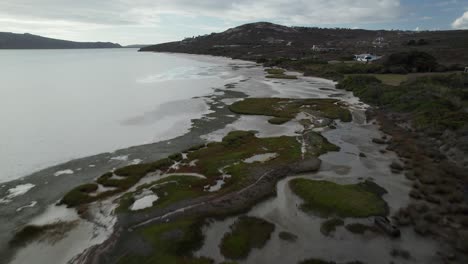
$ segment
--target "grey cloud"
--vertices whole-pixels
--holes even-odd
[[[255,1],[247,0],[222,1],[216,0],[173,0],[169,1],[157,0],[102,0],[98,1],[84,0],[77,1],[69,0],[1,0],[0,5],[0,12],[7,16],[15,16],[19,18],[25,18],[55,20],[63,20],[87,23],[122,25],[137,24],[154,21],[157,15],[166,13],[190,16],[196,16],[201,15],[215,17],[235,21],[260,20],[274,20],[292,24],[299,23],[321,24],[325,23],[372,22],[398,17],[399,0],[358,0],[354,1],[342,0],[259,0]]]
[[[58,0],[0,0],[0,31],[26,32],[60,38],[80,40],[91,40],[100,39],[133,43],[133,38],[143,42],[176,40],[180,38],[184,31],[188,34],[205,32],[211,28],[216,31],[247,22],[262,21],[269,21],[289,25],[358,24],[389,21],[399,18],[400,6],[399,0],[247,0],[235,0],[229,1],[217,0]],[[178,18],[192,19],[194,23],[190,25],[163,24],[166,16],[174,16]],[[203,17],[215,18],[221,20],[223,25],[205,23]],[[198,25],[196,31],[192,25]]]

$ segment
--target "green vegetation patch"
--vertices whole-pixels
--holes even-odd
[[[184,158],[183,157],[182,153],[175,153],[177,154],[173,154],[168,157],[168,159],[175,161],[180,161]]]
[[[382,83],[386,85],[393,86],[398,86],[403,83],[409,80],[409,77],[414,75],[402,74],[368,74],[364,75],[360,74],[357,74],[357,76],[367,76],[374,77]],[[345,79],[350,76],[356,76],[356,74],[351,74],[353,75],[347,75],[346,74]]]
[[[141,234],[144,240],[154,248],[150,256],[142,256],[129,254],[121,258],[118,263],[121,264],[139,263],[146,264],[192,264],[212,264],[213,260],[205,258],[195,258],[192,253],[202,247],[204,239],[202,231],[203,222],[197,219],[184,219],[171,222],[156,224],[135,230]]]
[[[135,202],[135,195],[139,193],[144,189],[148,189],[158,196],[158,200],[154,202],[152,207],[144,209],[149,210],[152,208],[163,208],[175,203],[205,195],[208,193],[204,191],[204,187],[207,183],[206,179],[198,177],[186,175],[174,175],[146,185],[140,186],[137,191],[125,195],[120,201],[120,205],[118,209],[119,212],[128,211],[129,207]]]
[[[270,124],[279,125],[289,122],[291,119],[292,118],[280,117],[275,117],[268,120],[268,121]]]
[[[439,64],[432,55],[425,52],[414,50],[414,51],[395,53],[387,56],[377,63],[364,63],[345,60],[352,60],[352,57],[342,58],[343,62],[331,63],[313,58],[305,58],[294,60],[283,58],[274,58],[265,62],[265,66],[292,69],[303,72],[307,76],[314,76],[341,81],[346,75],[353,74],[404,74],[418,72],[429,72],[450,70],[452,68],[457,69],[460,67],[445,67]]]
[[[306,147],[307,155],[311,156],[315,156],[317,157],[328,152],[336,152],[340,150],[340,147],[337,146],[331,143],[324,137],[320,134],[315,132],[309,132],[303,135],[304,139],[306,143]]]
[[[455,129],[463,128],[468,122],[468,113],[464,110],[468,105],[468,74],[458,74],[444,75],[436,74],[422,77],[402,83],[400,86],[390,86],[383,83],[379,79],[374,76],[359,75],[349,76],[338,84],[337,88],[351,91],[365,102],[371,104],[391,109],[391,110],[408,114],[413,126],[418,129],[426,130],[436,133],[442,133],[447,129]]]
[[[93,183],[89,183],[91,184],[87,184],[81,185],[75,188],[70,191],[62,198],[61,202],[69,207],[73,207],[81,204],[88,203],[95,201],[98,198],[90,196],[87,194],[94,192],[98,189],[98,185]]]
[[[284,74],[286,73],[284,69],[274,68],[264,70],[266,71],[268,75],[267,74],[266,78],[285,79],[297,79],[297,76]]]
[[[196,170],[208,178],[208,180],[212,185],[223,173],[219,170],[223,169],[225,173],[232,176],[226,179],[223,187],[224,191],[228,191],[237,190],[252,183],[252,179],[248,177],[257,166],[280,165],[286,166],[290,163],[301,159],[301,146],[294,137],[256,138],[254,132],[244,131],[233,131],[226,136],[220,143],[210,143],[207,148],[201,149],[188,155],[189,160],[198,160]],[[256,155],[266,153],[277,153],[278,157],[264,163],[257,163],[247,164],[242,161]]]
[[[285,70],[283,69],[275,68],[272,68],[264,70],[269,74],[273,75],[278,74],[284,74],[285,72]]]
[[[186,199],[190,199],[210,193],[204,191],[203,187],[215,185],[220,178],[227,174],[231,177],[224,178],[223,188],[216,193],[224,193],[238,190],[256,181],[255,172],[260,167],[274,167],[287,166],[302,159],[301,145],[295,137],[256,138],[254,131],[232,131],[220,142],[215,142],[195,148],[187,154],[187,159],[182,160],[178,168],[168,169],[175,162],[171,159],[180,159],[178,154],[155,162],[128,166],[105,174],[98,178],[97,182],[80,186],[72,190],[63,197],[62,203],[72,207],[96,201],[126,191],[133,186],[148,173],[158,170],[181,176],[167,178],[151,184],[139,187],[139,192],[144,188],[151,188],[159,197],[152,208],[161,208]],[[306,157],[314,157],[337,148],[318,133],[310,132],[307,137],[308,143]],[[248,163],[242,161],[259,154],[276,153],[278,157],[264,162]],[[133,202],[135,193],[123,195],[118,212],[125,212]],[[97,194],[92,195],[98,188],[98,183],[106,187],[113,187],[113,189]],[[189,176],[182,176],[187,173],[197,173],[203,175],[206,179]]]
[[[338,226],[342,226],[344,225],[344,221],[342,219],[338,218],[332,218],[322,222],[320,230],[323,235],[328,236],[332,233],[336,231],[336,229]]]
[[[97,179],[97,183],[98,183],[106,187],[114,187],[118,189],[118,193],[127,190],[135,184],[143,177],[149,173],[154,172],[158,170],[164,170],[170,167],[173,163],[173,161],[169,159],[162,159],[157,161],[143,164],[131,165],[115,170],[113,173],[111,172],[106,173]],[[122,178],[113,178],[114,174],[115,175]]]
[[[293,75],[279,74],[269,74],[271,75],[267,75],[266,78],[277,79],[287,79],[291,80],[293,79],[297,79],[297,76]]]
[[[298,113],[303,112],[317,115],[331,119],[339,119],[344,122],[349,122],[353,119],[348,109],[338,104],[339,101],[334,99],[298,99],[276,98],[248,98],[233,104],[228,108],[233,112],[239,114],[271,116],[279,119],[274,121],[283,121],[295,118]]]
[[[56,238],[62,237],[64,235],[74,226],[75,226],[76,222],[57,222],[57,223],[45,225],[28,225],[23,228],[17,232],[15,234],[12,240],[9,241],[10,246],[17,247],[23,246],[35,240],[42,239],[48,239],[53,241]]]
[[[196,151],[198,150],[206,147],[206,144],[199,144],[201,145],[196,145],[191,147],[185,151],[183,152],[189,152]]]
[[[79,205],[85,204],[109,197],[127,190],[137,183],[139,180],[147,174],[159,170],[168,169],[173,163],[173,161],[169,159],[163,159],[154,162],[128,166],[118,169],[113,172],[108,172],[99,177],[96,181],[96,183],[91,183],[82,185],[75,188],[70,191],[62,198],[61,203],[66,205],[69,207],[75,207]],[[98,188],[98,183],[106,187],[111,187],[115,189],[106,191],[93,196],[88,194],[95,192]]]
[[[369,64],[354,62],[350,62],[330,64],[327,61],[319,60],[315,58],[305,58],[296,60],[292,60],[284,58],[278,58],[266,63],[266,66],[287,68],[291,68],[297,71],[304,72],[304,75],[309,76],[314,76],[336,80],[341,80],[345,74],[358,74],[381,73],[386,70],[384,66],[379,64]],[[354,59],[351,57],[344,59],[349,60]]]
[[[398,67],[400,72],[430,72],[435,70],[439,65],[435,57],[428,53],[414,50],[407,52],[401,52],[392,54],[385,60],[384,64],[390,69]]]
[[[240,217],[231,227],[231,231],[224,235],[220,246],[221,252],[225,257],[236,260],[245,259],[253,248],[262,248],[270,238],[275,228],[274,224],[268,222],[262,219],[251,217]]]
[[[317,181],[305,179],[295,179],[289,182],[290,187],[295,194],[302,198],[304,202],[301,206],[301,209],[308,212],[315,212],[325,216],[332,215],[336,215],[340,217],[358,217],[358,218],[382,215],[388,214],[388,207],[384,200],[376,193],[370,191],[358,184],[352,185],[340,185],[335,183],[324,181]]]

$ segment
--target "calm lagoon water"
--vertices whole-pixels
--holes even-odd
[[[136,49],[104,49],[99,50],[0,50],[0,183],[25,176],[35,171],[76,158],[106,152],[110,152],[121,148],[169,139],[186,133],[190,127],[192,118],[199,118],[209,110],[203,99],[190,99],[196,96],[206,95],[213,92],[212,87],[218,87],[227,81],[222,77],[229,75],[228,59],[182,55],[147,53],[138,53]]]

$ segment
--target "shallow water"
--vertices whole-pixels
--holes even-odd
[[[189,100],[193,97],[206,95],[212,92],[213,87],[222,86],[230,75],[229,60],[216,58],[194,59],[190,56],[147,53],[138,53],[136,49],[103,49],[97,50],[7,50],[0,51],[0,71],[2,75],[0,82],[0,119],[2,123],[0,131],[0,182],[12,180],[44,168],[73,159],[136,145],[145,144],[173,138],[188,132],[193,118],[199,118],[208,111],[208,107],[203,99]]]
[[[389,192],[383,197],[388,204],[391,214],[409,202],[408,194],[411,188],[411,183],[401,174],[392,174],[389,167],[392,161],[398,159],[394,153],[390,152],[383,154],[378,150],[386,147],[372,143],[372,138],[383,136],[376,125],[366,122],[364,112],[365,106],[347,92],[338,97],[349,104],[354,118],[353,122],[347,123],[337,122],[337,129],[326,130],[322,133],[328,140],[341,148],[340,152],[331,152],[321,156],[322,164],[320,171],[316,173],[297,176],[292,175],[278,183],[275,197],[259,204],[249,211],[247,215],[259,217],[275,224],[276,228],[271,238],[267,243],[264,248],[252,250],[248,258],[238,263],[296,263],[309,258],[318,258],[339,263],[359,260],[365,263],[440,263],[437,253],[440,245],[435,241],[419,236],[410,228],[402,228],[402,236],[398,239],[393,239],[381,234],[366,233],[362,235],[356,235],[349,232],[343,227],[338,227],[336,232],[330,237],[323,236],[320,231],[320,224],[327,219],[305,213],[298,208],[301,203],[300,198],[293,194],[288,185],[289,181],[295,178],[300,177],[311,179],[332,181],[341,184],[353,184],[368,179],[374,181]],[[218,249],[223,236],[237,217],[232,217],[223,221],[215,221],[203,229],[206,237],[204,246],[195,255],[213,258],[217,263],[225,260]],[[304,94],[317,93],[318,97],[327,97],[338,92],[329,89],[317,91],[317,85],[309,86],[303,83],[298,85],[300,89],[291,84],[282,94],[288,97],[300,94],[298,90],[305,89]],[[255,118],[257,122],[250,122],[249,130],[268,131],[265,127],[266,120],[256,117],[248,117]],[[282,241],[278,236],[283,230],[299,236],[296,242]],[[409,251],[412,257],[408,260],[391,256],[391,251],[395,249]],[[373,224],[373,218],[357,219],[347,218],[345,224],[354,223]],[[359,153],[364,153],[366,157],[360,157]]]
[[[338,227],[336,232],[330,237],[323,236],[320,231],[320,224],[327,219],[305,213],[298,208],[301,203],[300,198],[293,194],[288,185],[290,180],[299,177],[317,180],[326,180],[344,184],[350,184],[358,182],[363,179],[372,179],[390,192],[383,196],[392,212],[405,205],[408,201],[409,184],[403,175],[395,175],[390,172],[388,166],[396,157],[392,154],[383,155],[378,152],[379,146],[371,146],[370,142],[371,137],[379,134],[376,127],[371,125],[356,126],[356,124],[339,124],[338,129],[323,133],[331,142],[338,145],[343,149],[339,152],[332,152],[322,156],[323,164],[321,170],[316,173],[289,177],[279,182],[277,186],[277,196],[259,204],[249,211],[247,215],[259,217],[275,224],[276,228],[266,246],[260,250],[255,248],[246,260],[238,263],[295,263],[310,258],[319,258],[340,263],[359,260],[365,263],[418,263],[440,263],[437,254],[438,242],[416,235],[411,228],[402,229],[402,236],[398,239],[393,239],[386,236],[369,233],[362,235],[355,235],[347,231],[342,227]],[[233,217],[223,221],[217,221],[205,228],[206,242],[197,255],[210,257],[219,262],[224,261],[224,257],[220,254],[219,245],[224,234],[229,231],[229,227],[237,217]],[[390,253],[394,249],[402,249],[411,252],[411,259],[407,260],[392,257]],[[281,231],[289,232],[298,236],[297,242],[282,241],[278,236]],[[373,218],[359,219],[346,218],[345,224],[355,223],[373,225]],[[359,152],[362,147],[366,148],[366,161],[358,156]],[[340,173],[339,167],[349,167],[347,173]]]

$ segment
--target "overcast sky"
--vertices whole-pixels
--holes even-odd
[[[20,33],[26,32],[50,37],[80,41],[110,41],[125,44],[150,44],[178,40],[185,37],[222,31],[248,22],[266,21],[288,25],[377,29],[398,29],[421,30],[452,29],[468,29],[468,0],[448,0],[444,1],[428,0],[234,0],[230,1],[220,0],[0,0],[0,31]]]

